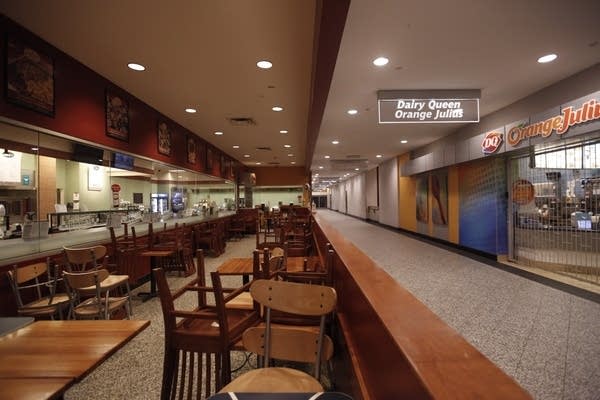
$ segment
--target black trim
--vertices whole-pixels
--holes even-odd
[[[515,267],[501,263],[496,260],[496,255],[484,252],[456,244],[437,238],[433,238],[423,234],[395,227],[371,220],[362,218],[330,209],[328,210],[336,212],[391,231],[408,236],[428,244],[456,253],[487,265],[516,275],[575,296],[600,304],[600,294],[589,291],[583,288],[577,287]]]

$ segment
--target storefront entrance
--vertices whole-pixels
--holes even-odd
[[[600,285],[600,142],[596,140],[536,152],[524,157],[512,159],[509,165],[509,207],[511,240],[509,246],[509,258],[521,265],[547,270]]]

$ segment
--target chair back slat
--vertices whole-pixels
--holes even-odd
[[[250,289],[252,297],[261,304],[276,310],[295,314],[315,316],[324,315],[332,311],[336,307],[337,296],[335,291],[332,287],[317,285],[309,285],[297,283],[281,281],[267,280],[255,280]]]
[[[273,358],[298,362],[315,363],[317,359],[317,343],[319,336],[318,332],[294,328],[288,328],[281,326],[271,326],[271,334],[270,357]],[[249,351],[256,353],[261,356],[265,355],[264,351],[266,327],[254,327],[246,330],[243,335],[243,339],[244,347]],[[330,337],[325,335],[323,338],[323,347],[321,351],[321,361],[325,361],[331,358],[333,354],[333,343]]]
[[[97,268],[99,260],[103,259],[107,253],[107,248],[101,244],[97,246],[81,248],[75,248],[63,247],[63,252],[65,256],[65,261],[68,271],[83,271]]]

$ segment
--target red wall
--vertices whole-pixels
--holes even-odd
[[[96,143],[100,145],[122,150],[193,170],[228,179],[234,179],[227,170],[225,175],[221,175],[221,161],[223,152],[199,138],[190,131],[184,128],[74,59],[50,45],[4,16],[0,14],[1,49],[3,56],[0,66],[3,92],[5,84],[6,35],[14,37],[30,47],[48,55],[54,59],[55,99],[55,116],[51,117],[7,102],[4,94],[0,99],[0,115],[9,118]],[[126,142],[105,135],[105,94],[107,89],[129,101],[129,141]],[[208,171],[204,162],[205,155],[198,155],[195,165],[187,163],[187,150],[186,135],[192,135],[197,141],[197,149],[212,147],[213,162],[212,169]],[[159,119],[167,122],[171,130],[171,157],[159,154],[157,148],[157,124]],[[234,159],[234,172],[241,165]],[[228,161],[231,157],[224,156]]]

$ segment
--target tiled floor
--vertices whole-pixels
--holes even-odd
[[[318,213],[322,216],[446,322],[507,373],[513,377],[537,399],[600,399],[600,304],[570,294],[474,260],[394,231],[334,212],[320,209]]]

